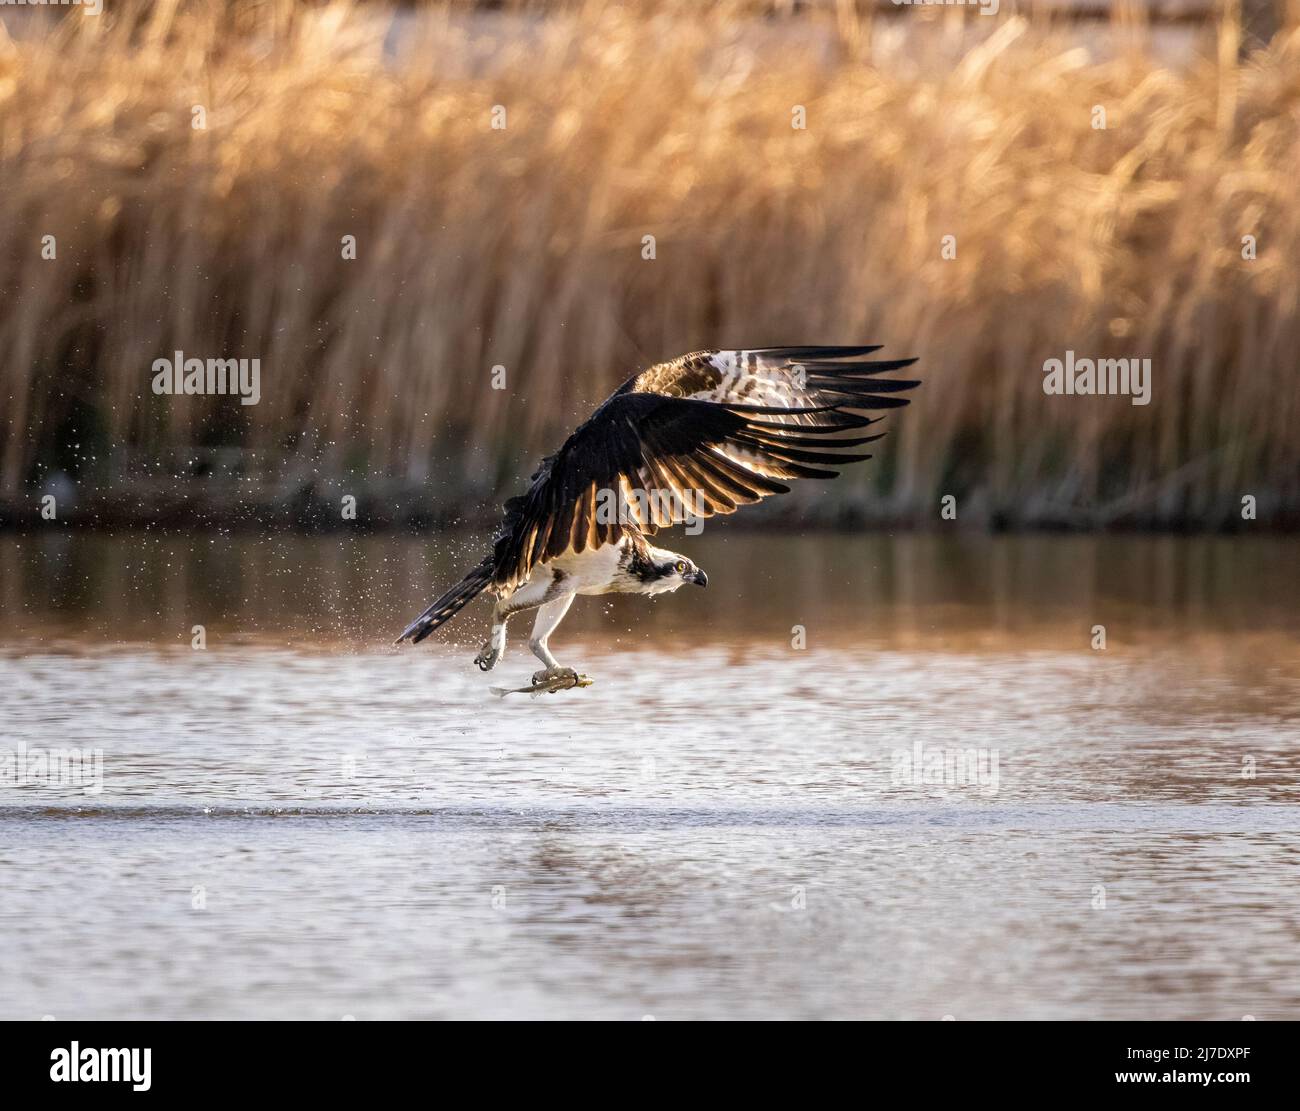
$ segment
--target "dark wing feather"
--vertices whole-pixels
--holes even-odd
[[[860,413],[903,406],[909,399],[893,396],[920,383],[877,376],[912,364],[915,360],[865,360],[878,347],[807,347],[693,353],[635,374],[568,438],[557,454],[545,458],[526,493],[506,502],[506,516],[493,541],[493,582],[508,589],[526,580],[534,567],[571,549],[582,551],[618,541],[627,529],[647,533],[696,517],[710,517],[788,490],[784,479],[836,477],[830,467],[871,458],[841,451],[879,439],[879,435],[839,439],[835,434],[876,423]]]

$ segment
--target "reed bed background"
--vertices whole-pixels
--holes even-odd
[[[1233,11],[1206,30],[1204,56],[1186,66],[1163,63],[1138,12],[1126,9],[1122,49],[1104,58],[1048,21],[956,11],[881,62],[882,21],[848,3],[788,20],[682,4],[568,4],[550,14],[476,14],[462,5],[426,8],[397,41],[373,5],[109,3],[100,18],[71,12],[40,33],[0,37],[0,497],[7,523],[37,518],[37,494],[58,484],[82,519],[155,521],[181,512],[226,521],[271,513],[300,521],[354,493],[362,522],[480,516],[637,366],[705,346],[884,342],[890,355],[917,354],[925,384],[872,463],[773,507],[801,519],[937,522],[940,497],[956,494],[962,523],[1224,527],[1240,521],[1241,495],[1256,495],[1262,522],[1300,521],[1300,216],[1300,35],[1293,24],[1243,61]],[[1043,360],[1088,355],[1153,359],[1153,402],[1043,395]],[[261,401],[153,395],[151,362],[178,349],[188,356],[261,359]],[[1256,236],[1258,258],[1242,258],[1242,236]],[[945,235],[956,236],[957,258],[941,257]],[[1107,129],[1093,128],[1093,106],[1106,108]]]

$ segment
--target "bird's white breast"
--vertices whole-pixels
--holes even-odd
[[[618,590],[622,576],[620,568],[625,559],[624,542],[578,552],[568,551],[549,563],[540,565],[533,577],[553,577],[557,570],[564,578],[564,586],[579,594],[598,594]]]

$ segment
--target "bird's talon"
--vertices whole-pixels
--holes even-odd
[[[592,680],[584,674],[577,673],[573,668],[548,668],[534,673],[532,680],[532,686],[540,691],[544,690],[548,693],[554,693],[563,690],[592,685]]]

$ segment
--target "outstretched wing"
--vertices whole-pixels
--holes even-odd
[[[534,567],[571,549],[579,552],[617,541],[628,527],[646,533],[691,519],[733,513],[737,506],[789,491],[782,479],[835,477],[838,473],[825,467],[871,458],[842,451],[881,438],[877,435],[843,438],[840,434],[876,423],[862,414],[908,404],[899,394],[920,383],[877,376],[911,364],[916,360],[870,361],[863,358],[878,347],[809,347],[693,353],[641,372],[624,383],[538,470],[527,493],[506,503],[506,517],[497,534],[493,556],[494,582],[508,588],[526,580]]]
[[[913,388],[920,382],[875,378],[880,373],[912,365],[916,359],[868,360],[863,357],[880,350],[878,346],[858,347],[815,347],[696,352],[653,366],[633,377],[623,388],[634,392],[703,400],[726,405],[745,404],[779,408],[790,414],[792,410],[817,410],[821,412],[790,415],[789,423],[812,425],[836,424],[835,409],[883,409],[904,406],[908,400],[883,396]]]

